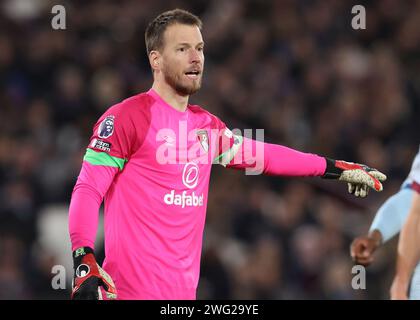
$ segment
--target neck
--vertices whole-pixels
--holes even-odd
[[[185,112],[187,108],[189,96],[188,95],[184,96],[180,95],[171,87],[168,84],[164,83],[157,82],[155,81],[152,86],[152,89],[157,92],[162,99],[175,109],[182,112]]]

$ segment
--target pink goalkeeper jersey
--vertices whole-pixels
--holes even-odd
[[[84,160],[82,169],[72,195],[69,213],[69,227],[73,250],[82,246],[94,247],[99,207],[104,198],[105,242],[105,259],[103,267],[115,281],[119,299],[195,299],[199,276],[201,253],[211,167],[214,162],[233,168],[243,168],[256,167],[256,161],[247,161],[250,157],[242,147],[247,141],[255,150],[262,146],[262,167],[264,173],[280,175],[319,176],[325,172],[325,159],[316,155],[303,153],[281,146],[266,144],[243,138],[232,133],[217,117],[197,106],[189,105],[185,112],[177,111],[160,98],[152,88],[147,92],[134,96],[108,109],[96,124]]]

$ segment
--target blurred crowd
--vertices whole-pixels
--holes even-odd
[[[367,199],[354,199],[346,193],[346,186],[317,178],[285,178],[245,175],[241,172],[217,166],[213,169],[203,247],[201,275],[198,293],[199,299],[387,299],[395,262],[396,239],[377,252],[375,262],[367,269],[365,290],[354,290],[351,285],[353,263],[349,255],[349,245],[354,237],[366,233],[377,209],[385,199],[398,190],[409,171],[411,162],[419,147],[420,92],[420,1],[381,0],[376,2],[323,0],[190,0],[150,1],[146,0],[96,1],[3,0],[0,6],[0,299],[68,299],[70,286],[68,282],[65,290],[52,290],[52,266],[61,264],[67,267],[67,281],[72,277],[71,254],[67,232],[67,211],[71,194],[94,123],[107,108],[124,98],[150,89],[152,81],[144,44],[144,31],[149,21],[163,11],[179,7],[199,15],[203,19],[206,62],[202,90],[190,99],[220,117],[232,129],[265,129],[265,141],[333,158],[365,163],[386,173],[388,177],[383,193],[371,192]],[[353,30],[351,7],[357,4],[365,5],[367,16],[366,30]],[[66,8],[66,30],[53,30],[51,7],[60,3]],[[103,259],[103,246],[97,245],[98,257]]]

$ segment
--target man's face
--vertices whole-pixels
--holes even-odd
[[[199,90],[201,86],[202,76],[204,65],[204,56],[203,49],[204,45],[201,33],[198,27],[194,26],[179,24],[175,24],[170,26],[165,30],[163,46],[161,54],[161,66],[160,70],[164,77],[165,81],[181,95],[190,95]]]

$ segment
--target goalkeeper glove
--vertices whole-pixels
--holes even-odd
[[[382,191],[383,187],[381,182],[386,180],[386,175],[377,170],[362,164],[360,164],[326,158],[327,164],[326,170],[322,178],[329,179],[337,179],[348,183],[348,191],[356,196],[365,197],[368,195],[369,187],[377,191]]]
[[[78,300],[102,300],[102,295],[100,289],[101,285],[104,289],[108,299],[116,299],[117,293],[113,280],[97,263],[95,258],[93,249],[89,247],[81,247],[73,252],[74,274],[73,285],[71,299]]]

